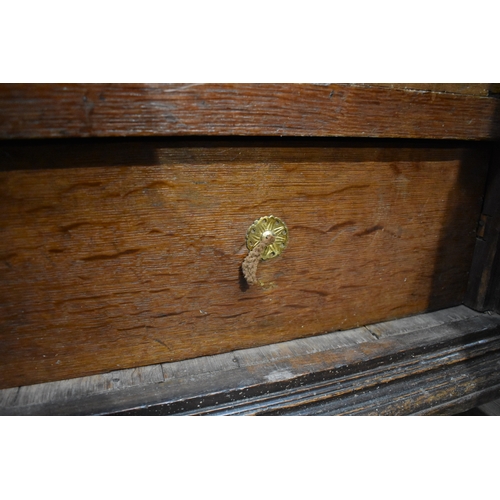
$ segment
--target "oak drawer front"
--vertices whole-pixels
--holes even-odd
[[[466,289],[486,175],[488,152],[485,146],[462,143],[343,140],[247,139],[133,139],[121,140],[3,142],[0,178],[1,229],[0,234],[0,388],[11,387],[163,362],[174,361],[304,337],[460,304]],[[289,245],[280,257],[259,264],[258,274],[264,285],[247,287],[239,269],[246,254],[245,233],[254,219],[272,214],[286,221],[290,234]]]

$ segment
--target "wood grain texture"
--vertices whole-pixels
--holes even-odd
[[[381,337],[373,334],[372,325],[344,333],[344,343],[338,343],[336,334],[321,336],[322,346],[314,349],[317,338],[299,340],[262,348],[265,359],[256,365],[236,353],[240,365],[252,367],[253,384],[249,383],[248,376],[239,388],[233,387],[232,393],[205,389],[206,395],[200,395],[202,383],[198,382],[198,396],[148,405],[122,412],[125,415],[395,415],[452,414],[493,399],[500,394],[500,357],[500,317],[475,314],[464,306],[438,312],[415,316],[413,326],[410,318],[376,325],[377,329],[386,331]],[[205,380],[216,379],[220,373],[213,369],[204,375]],[[398,326],[404,320],[402,331]],[[196,373],[191,366],[189,373]]]
[[[458,94],[409,91],[359,85],[321,84],[68,84],[2,84],[0,88],[0,138],[42,138],[187,135],[313,136],[458,139],[492,139],[500,137],[499,99]]]
[[[500,393],[500,317],[475,312],[462,306],[365,327],[234,352],[136,369],[120,370],[101,376],[94,376],[11,389],[0,390],[0,415],[66,415],[104,414],[139,415],[312,415],[317,414],[372,415],[448,414],[463,411],[496,398]],[[136,373],[145,369],[156,376],[139,379]]]
[[[3,216],[0,222],[0,387],[11,387],[209,355],[299,338],[455,305],[463,301],[472,254],[487,162],[487,150],[478,145],[355,142],[332,140],[216,140],[194,141],[170,140],[3,143],[1,149],[0,206]],[[249,225],[258,217],[272,214],[284,219],[290,230],[290,244],[281,257],[259,264],[259,277],[267,286],[245,289],[238,271],[246,254],[245,235]]]
[[[490,95],[490,90],[496,91],[496,84],[478,83],[376,83],[372,84],[364,84],[365,86],[372,87],[383,87],[398,90],[410,90],[422,92],[430,92],[447,93],[485,97]]]

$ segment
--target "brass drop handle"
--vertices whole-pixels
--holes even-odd
[[[288,244],[288,229],[285,223],[277,217],[271,215],[259,218],[249,228],[246,235],[246,242],[249,253],[243,262],[242,267],[243,274],[248,284],[251,285],[259,283],[256,276],[258,263],[262,260],[266,260],[274,258],[281,254]]]

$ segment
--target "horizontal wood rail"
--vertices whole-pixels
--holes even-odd
[[[478,313],[464,306],[452,308],[355,329],[212,356],[177,362],[112,372],[107,374],[4,390],[0,391],[0,413],[4,415],[109,414],[134,415],[412,415],[457,413],[494,399],[500,395],[500,315]]]
[[[248,136],[308,136],[488,140],[500,138],[499,99],[483,95],[488,91],[480,84],[477,95],[434,91],[447,86],[430,87],[434,92],[413,89],[349,84],[23,84],[2,84],[0,88],[0,139],[135,136],[219,135]]]

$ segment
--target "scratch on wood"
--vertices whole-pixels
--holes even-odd
[[[330,227],[326,232],[327,233],[340,229],[347,226],[354,225],[354,221],[347,221],[342,223],[336,224]]]
[[[128,328],[117,328],[117,331],[127,331],[141,329],[147,328],[147,325],[143,324],[141,325],[140,325]]]
[[[152,339],[156,342],[162,345],[167,348],[168,348],[167,344],[166,344],[162,341],[158,339],[154,338],[156,339]],[[163,372],[163,369],[162,370]]]
[[[290,226],[291,231],[292,230],[300,229],[307,230],[317,232],[321,234],[325,234],[338,230],[347,226],[350,226],[355,224],[355,222],[350,220],[341,223],[335,224],[331,226],[326,230],[323,230],[319,228],[311,226],[298,225]]]
[[[220,318],[227,319],[229,319],[241,316],[247,314],[249,314],[250,311],[246,311],[248,312],[243,312],[238,314],[222,316],[220,316]]]
[[[135,254],[141,251],[141,249],[129,249],[124,251],[113,254],[100,254],[82,258],[78,260],[87,261],[106,260],[110,259],[114,259],[122,256],[127,255]]]
[[[190,312],[188,311],[180,311],[182,312],[165,313],[165,314],[156,315],[153,317],[157,318],[160,318],[174,316],[180,315]]]
[[[343,188],[325,193],[312,194],[308,193],[297,193],[298,196],[304,196],[308,198],[323,198],[328,197],[342,193],[352,190],[363,189],[371,188],[370,184],[362,184],[358,185],[347,186]]]
[[[299,291],[307,293],[317,294],[321,296],[327,296],[329,295],[328,292],[321,291],[319,290],[314,290],[302,289]]]
[[[384,228],[384,227],[380,225],[376,225],[372,227],[360,232],[354,234],[354,236],[364,236],[380,230],[383,230]]]

